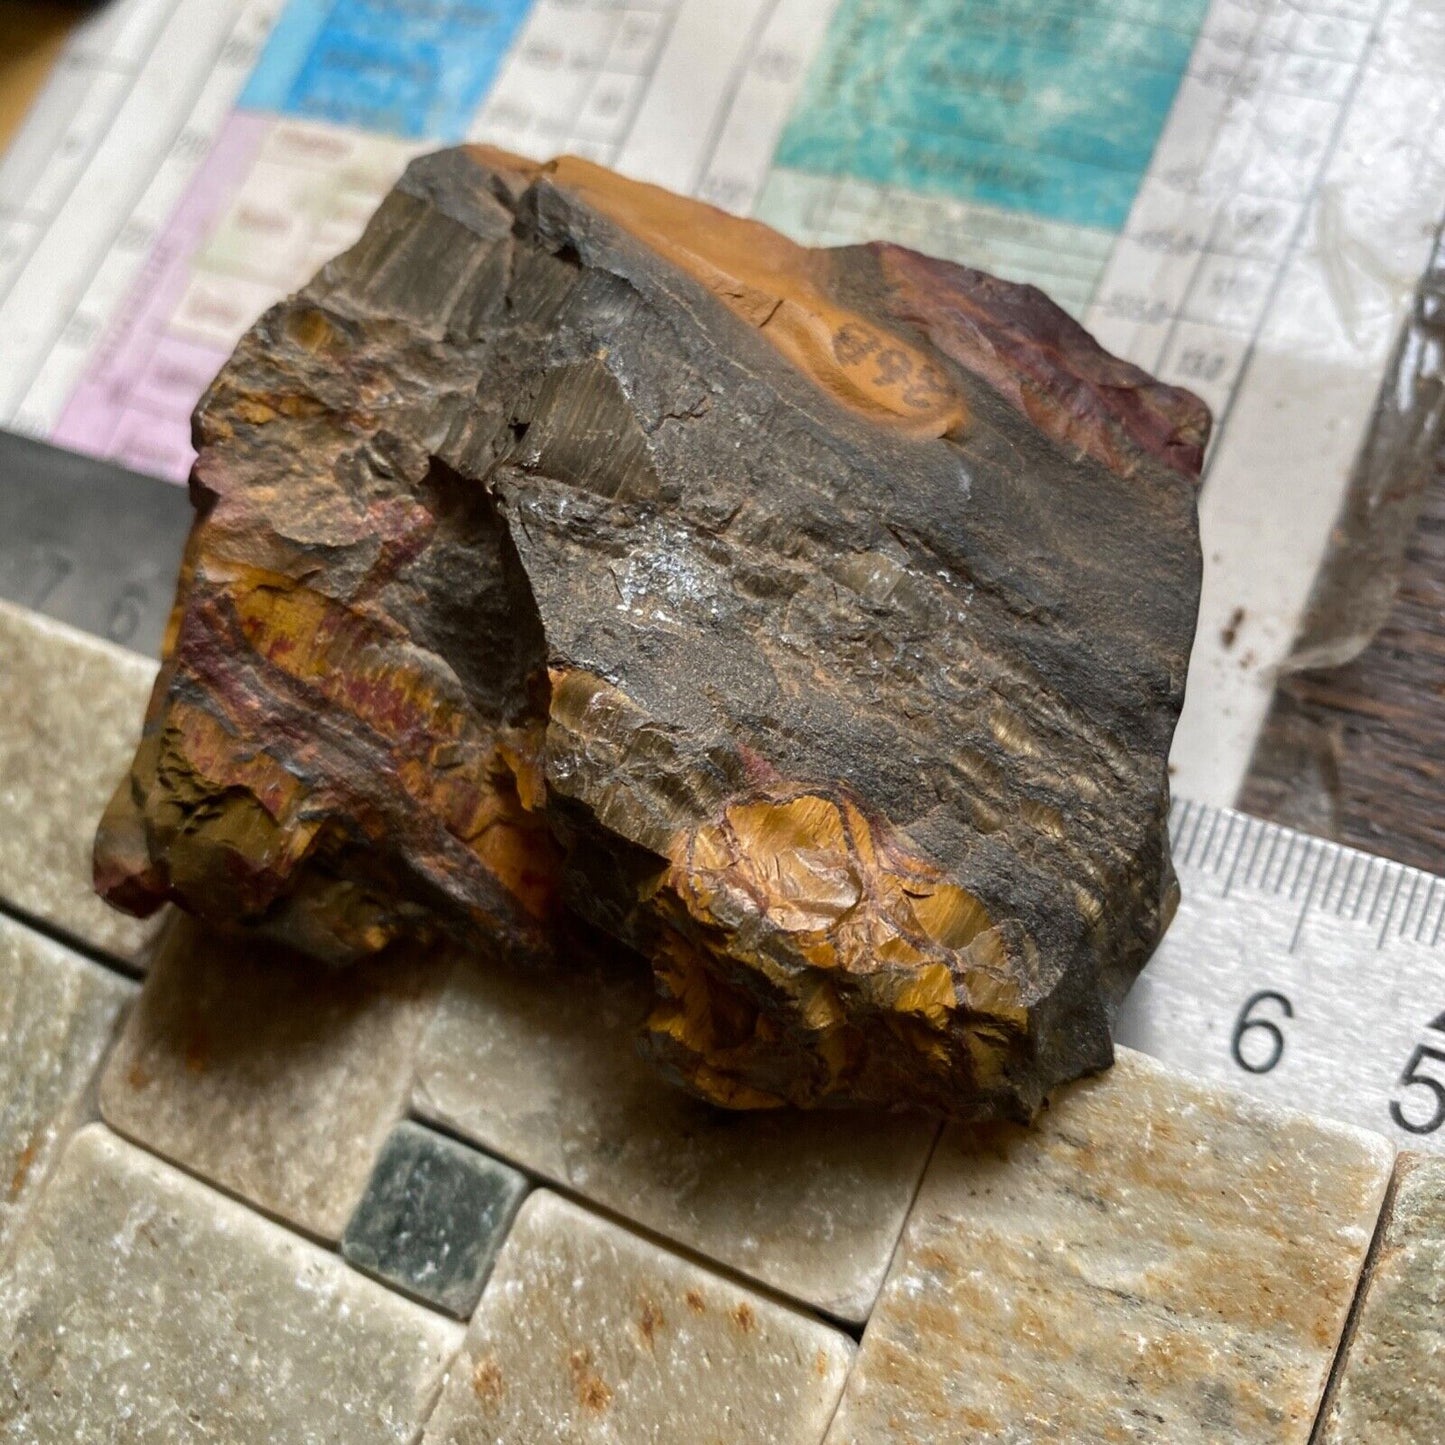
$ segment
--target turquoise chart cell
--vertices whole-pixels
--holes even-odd
[[[304,0],[290,0],[239,100],[243,107],[312,118],[418,139],[455,140],[462,138],[530,7],[528,0]]]
[[[1083,226],[1115,231],[1123,225],[1191,53],[1209,0],[921,0],[902,8],[893,0],[842,0],[774,159],[779,167],[969,200]]]

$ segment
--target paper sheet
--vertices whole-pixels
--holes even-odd
[[[1445,203],[1445,0],[183,0],[118,0],[81,29],[0,169],[0,424],[180,481],[189,467],[188,411],[253,316],[349,243],[411,154],[470,137],[540,156],[570,150],[765,220],[814,245],[885,237],[1043,286],[1114,350],[1208,399],[1218,420],[1200,503],[1207,567],[1200,635],[1174,757],[1176,790],[1199,801],[1232,802],[1326,546],[1403,315]]]

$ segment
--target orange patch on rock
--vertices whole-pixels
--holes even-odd
[[[952,1035],[963,1031],[974,1068],[982,1079],[1002,1066],[982,1032],[973,1048],[974,1022],[1023,1031],[1028,1021],[1002,937],[983,902],[910,851],[884,820],[870,820],[847,794],[781,784],[725,806],[719,818],[675,838],[660,890],[675,900],[676,917],[655,948],[652,963],[663,994],[647,1023],[651,1036],[696,1092],[729,1108],[761,1109],[816,1101],[846,1082],[858,1062],[858,1036],[844,996],[866,999],[870,1017],[889,1020],[893,1035],[945,1071],[956,1051]],[[807,1098],[772,1092],[746,1078],[761,1051],[778,1051],[769,1024],[745,989],[731,985],[740,964],[770,987],[793,994],[792,1009],[826,1075],[807,1084]],[[786,948],[805,968],[784,970],[772,961],[775,948]],[[738,918],[756,919],[757,928],[738,928]]]
[[[946,371],[915,344],[840,304],[830,292],[826,255],[802,247],[760,222],[736,217],[708,205],[625,177],[583,159],[567,156],[540,165],[493,147],[468,147],[481,163],[531,181],[544,176],[560,189],[574,193],[708,289],[727,308],[749,324],[832,399],[877,423],[925,440],[963,431],[968,419],[966,403]]]

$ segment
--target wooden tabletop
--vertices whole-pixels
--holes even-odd
[[[1380,399],[1295,651],[1298,665],[1283,672],[1239,802],[1245,810],[1439,874],[1445,874],[1445,235],[1443,229],[1381,387]]]

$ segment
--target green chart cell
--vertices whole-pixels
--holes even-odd
[[[776,167],[977,202],[1085,227],[1116,231],[1123,225],[1185,70],[1208,0],[842,0],[774,159]]]

